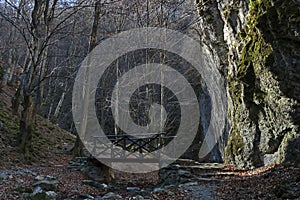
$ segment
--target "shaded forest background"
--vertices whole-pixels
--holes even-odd
[[[107,38],[126,30],[143,27],[165,27],[187,32],[197,21],[197,14],[196,9],[192,1],[137,0],[133,1],[121,0],[99,0],[95,1],[89,0],[67,1],[56,0],[50,1],[1,0],[0,5],[0,26],[1,54],[2,86],[9,85],[15,88],[16,92],[12,101],[13,114],[20,113],[20,134],[18,138],[18,144],[24,153],[26,158],[30,159],[32,131],[35,117],[38,114],[72,133],[77,134],[73,123],[71,109],[72,105],[71,101],[73,85],[77,70],[85,57],[98,43]]]

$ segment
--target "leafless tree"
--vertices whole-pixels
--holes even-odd
[[[43,81],[48,75],[45,74],[46,60],[47,59],[48,49],[55,41],[51,41],[51,38],[63,27],[70,17],[77,11],[77,7],[70,10],[62,9],[58,9],[59,5],[58,0],[52,0],[40,1],[38,0],[25,2],[26,4],[21,1],[17,7],[14,1],[5,0],[5,3],[13,9],[17,9],[18,18],[23,19],[17,21],[11,16],[4,12],[0,12],[0,15],[13,26],[15,27],[23,38],[26,44],[27,53],[27,57],[25,58],[24,71],[21,77],[21,83],[15,99],[21,97],[23,110],[21,111],[20,128],[20,133],[18,138],[18,142],[20,149],[24,154],[27,160],[31,160],[32,156],[32,135],[35,116],[40,105],[43,92]],[[25,10],[27,11],[21,12],[21,6]],[[16,104],[21,101],[15,100]],[[17,104],[14,108],[18,109]]]

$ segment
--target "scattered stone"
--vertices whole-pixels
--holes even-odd
[[[174,185],[168,185],[163,188],[167,189],[174,189],[178,188]]]
[[[69,191],[69,192],[67,196],[69,198],[74,198],[72,197],[76,196],[80,194],[80,191],[78,190],[73,190]]]
[[[144,197],[140,195],[136,195],[138,196],[134,196],[133,198],[130,199],[135,200],[144,200]]]
[[[112,192],[110,192],[106,194],[101,198],[106,200],[107,198],[109,200],[122,199],[122,196],[116,194]]]
[[[174,196],[175,194],[173,192],[169,191],[167,191],[168,196]]]
[[[179,176],[184,177],[192,177],[192,176],[191,172],[190,172],[186,170],[178,170],[178,172],[177,172]]]
[[[160,188],[155,188],[153,191],[153,193],[163,194],[167,194],[168,196],[172,196],[176,195],[172,192],[166,189]]]
[[[37,176],[37,173],[33,172],[30,172],[32,176]]]
[[[86,157],[76,157],[74,161],[70,161],[67,168],[70,169],[71,169],[75,170],[80,171],[83,166],[87,166],[88,164],[88,158]]]
[[[162,188],[156,188],[152,191],[155,193],[166,193],[166,190]]]
[[[0,179],[6,179],[7,177],[6,173],[2,172],[1,174],[0,172]]]
[[[194,177],[192,173],[183,166],[181,166],[177,164],[173,164],[159,170],[159,178],[160,182],[163,186],[172,185],[178,186],[178,185],[183,183],[190,182]]]
[[[179,187],[185,187],[194,186],[198,185],[198,182],[191,182],[187,183],[179,185]]]
[[[46,192],[45,192],[47,196],[53,199],[56,199],[57,195],[54,191],[48,191]]]
[[[21,179],[16,179],[16,182],[19,183],[23,183],[25,181]]]
[[[178,188],[182,191],[189,191],[190,198],[193,199],[199,199],[212,200],[216,199],[213,193],[215,191],[216,187],[217,186],[209,185],[189,185],[191,186],[183,185],[185,186]]]
[[[63,145],[61,147],[64,152],[71,152],[74,147],[74,144],[63,143]]]
[[[31,195],[30,193],[22,193],[21,198],[21,200],[28,200]]]
[[[126,190],[131,192],[138,191],[141,189],[138,187],[127,187]]]
[[[136,191],[135,193],[136,195],[140,195],[146,198],[150,197],[151,195],[151,191],[152,193],[151,189],[141,189],[140,191]]]
[[[40,186],[36,186],[38,187],[34,187],[36,188],[34,189],[32,194],[35,195],[35,194],[43,192],[42,188]]]
[[[102,183],[102,184],[98,182],[91,180],[84,180],[83,179],[82,184],[90,186],[101,189],[107,189],[108,187],[108,185]]]
[[[54,177],[50,176],[37,176],[34,180],[33,186],[36,187],[38,186],[42,188],[43,190],[48,191],[57,191],[57,188],[58,182]]]
[[[68,167],[66,168],[74,170],[79,171],[85,174],[90,178],[96,181],[104,181],[105,179],[105,178],[99,167],[100,166],[96,166],[92,159],[87,157],[78,157],[73,161],[69,162]]]

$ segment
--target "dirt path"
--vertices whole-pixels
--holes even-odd
[[[189,191],[189,194],[191,198],[191,200],[212,200],[216,199],[214,195],[214,192],[217,188],[218,187],[214,184],[210,184],[212,185],[194,185],[181,187],[180,190],[185,191],[185,190]]]

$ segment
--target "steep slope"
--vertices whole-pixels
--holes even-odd
[[[74,136],[55,125],[41,117],[37,116],[35,125],[35,129],[33,137],[33,158],[37,163],[35,164],[40,164],[41,160],[47,162],[50,160],[54,161],[61,159],[61,153],[68,149],[74,144],[75,138]],[[22,155],[18,153],[18,149],[16,145],[17,136],[19,131],[19,117],[11,114],[10,105],[10,98],[13,94],[12,88],[6,87],[1,89],[0,98],[0,153],[0,167],[14,166],[24,162]]]

